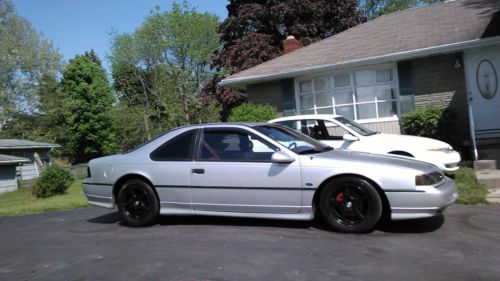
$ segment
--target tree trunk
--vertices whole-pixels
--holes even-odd
[[[184,106],[185,118],[186,124],[190,124],[190,119],[189,108],[189,104],[187,98],[184,98]]]
[[[151,133],[149,125],[149,116],[147,112],[147,109],[146,109],[143,115],[144,124],[147,137],[148,141],[149,140],[153,137],[151,137]]]

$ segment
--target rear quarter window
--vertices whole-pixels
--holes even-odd
[[[179,135],[169,140],[156,149],[150,154],[150,158],[155,161],[191,161],[193,158],[194,143],[197,131],[198,130],[190,130]]]

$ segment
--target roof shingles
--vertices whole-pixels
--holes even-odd
[[[30,160],[26,158],[13,156],[0,154],[0,165],[6,165],[22,163],[29,162]]]

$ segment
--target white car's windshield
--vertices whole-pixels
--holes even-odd
[[[327,151],[332,150],[332,148],[307,136],[294,131],[284,126],[278,125],[259,125],[259,126],[252,127],[259,132],[274,140],[282,145],[299,154],[307,154],[323,152]]]
[[[372,131],[366,128],[351,120],[344,117],[334,117],[336,118],[334,119],[343,124],[359,134],[363,136],[367,136],[377,134],[377,132]]]

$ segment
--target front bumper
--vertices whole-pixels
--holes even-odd
[[[457,190],[454,181],[446,176],[444,182],[438,186],[420,186],[415,190],[408,192],[386,192],[387,197],[391,207],[391,217],[393,220],[414,219],[430,217],[438,215],[448,206],[454,203],[458,196]]]
[[[114,203],[112,191],[113,191],[113,185],[109,184],[95,183],[91,183],[90,179],[86,179],[83,183],[83,191],[87,199],[89,204],[95,206],[113,209],[115,204]]]
[[[459,170],[458,164],[461,160],[461,156],[458,152],[453,150],[452,152],[428,152],[423,156],[421,160],[431,163],[439,167],[442,171],[447,172],[453,172]]]

